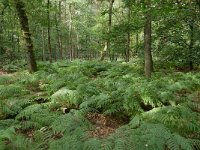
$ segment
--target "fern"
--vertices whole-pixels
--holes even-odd
[[[101,149],[101,141],[93,138],[88,140],[84,143],[83,149],[86,150],[94,150]]]
[[[32,105],[27,107],[19,113],[16,117],[17,120],[29,119],[31,115],[35,113],[36,112],[42,112],[42,110],[43,106],[39,104],[34,104],[36,105]]]
[[[20,126],[19,124],[18,128],[23,130],[34,129],[38,129],[42,128],[42,125],[36,122],[32,121],[21,121]]]
[[[69,133],[74,131],[75,130],[79,129],[81,127],[82,130],[88,129],[90,126],[89,122],[79,113],[74,110],[74,111],[68,114],[64,115],[61,116],[54,121],[51,126],[52,130],[56,133]]]
[[[154,73],[151,80],[148,80],[142,76],[142,71],[139,66],[120,62],[113,63],[92,61],[83,61],[77,60],[73,62],[66,62],[64,61],[51,64],[39,62],[39,67],[41,70],[31,75],[26,71],[10,76],[0,76],[0,149],[59,149],[86,150],[90,149],[111,150],[124,150],[129,149],[142,150],[151,149],[149,150],[182,149],[188,150],[193,149],[200,149],[200,137],[199,116],[198,92],[200,85],[200,73],[176,73],[164,74],[160,72]],[[97,112],[120,117],[125,117],[129,116],[132,120],[127,124],[122,126],[113,133],[102,139],[94,138],[90,136],[90,131],[96,127],[85,118],[87,112]],[[62,106],[70,108],[76,106],[79,110],[71,109],[69,113],[65,114],[61,113],[60,109]],[[41,98],[49,99],[41,102],[36,100]],[[44,96],[39,94],[44,92]],[[32,136],[28,136],[30,131]],[[146,109],[147,105],[150,108]]]
[[[1,85],[0,86],[0,99],[6,99],[12,97],[20,96],[26,94],[28,94],[28,91],[24,88],[18,85],[17,85],[12,84],[7,86]]]
[[[13,83],[14,80],[12,76],[8,76],[5,75],[1,76],[0,77],[0,85],[5,85]]]
[[[4,130],[10,127],[11,126],[12,126],[18,123],[16,120],[12,119],[8,119],[4,120],[0,120],[0,130]]]
[[[154,121],[162,123],[175,130],[182,134],[193,133],[197,132],[198,133],[200,132],[200,128],[197,122],[195,121],[199,118],[197,118],[197,114],[193,112],[189,109],[183,106],[179,106],[175,107],[172,107],[158,108],[151,111],[143,114],[144,118],[145,118],[148,120],[154,120]]]
[[[172,136],[168,139],[167,144],[168,148],[172,150],[177,150],[181,149],[186,150],[193,150],[193,147],[191,142],[189,142],[191,141],[177,134],[172,134]]]
[[[154,150],[159,149],[163,149],[163,150],[167,147],[174,150],[177,149],[182,149],[186,150],[189,149],[193,149],[194,144],[192,143],[190,139],[187,139],[177,134],[173,134],[169,129],[164,126],[160,124],[151,124],[143,122],[142,123],[142,124],[136,128],[132,129],[133,125],[128,126],[121,128],[115,133],[110,137],[106,139],[113,143],[114,141],[114,145],[112,145],[110,149],[114,149],[118,150],[118,149],[122,150],[127,149],[132,149],[141,150],[150,149]]]
[[[54,141],[51,143],[50,144],[49,150],[56,150],[54,149],[63,150],[67,149],[74,150],[79,150],[83,149],[82,145],[82,141],[81,143],[80,139],[77,138],[76,135],[67,135],[62,138],[56,141]]]
[[[51,98],[53,102],[59,103],[64,106],[68,106],[68,107],[72,105],[78,105],[78,103],[77,98],[76,98],[78,94],[77,93],[75,90],[71,90],[64,88],[63,88],[59,90],[52,95]]]

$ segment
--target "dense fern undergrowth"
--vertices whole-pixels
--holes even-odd
[[[43,63],[39,64],[39,71],[33,74],[23,71],[12,74],[0,76],[0,149],[5,150],[15,149],[16,150],[37,150],[41,149],[60,150],[142,150],[196,150],[200,149],[200,72],[194,72],[185,73],[177,72],[167,72],[163,73],[158,71],[154,73],[151,80],[144,77],[142,68],[132,63],[128,64],[124,63],[114,63],[91,61],[76,61],[72,62],[60,62],[51,64]],[[112,133],[103,138],[93,137],[89,134],[96,127],[85,117],[89,113],[97,113],[116,118],[126,118],[127,122]]]

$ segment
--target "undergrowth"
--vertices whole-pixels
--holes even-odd
[[[0,76],[0,149],[14,149],[18,150],[33,149],[48,149],[53,150],[57,149],[62,150],[66,149],[75,150],[94,150],[100,149],[105,150],[123,150],[128,149],[143,150],[164,150],[168,149],[173,150],[193,150],[200,149],[200,73],[196,72],[185,73],[177,72],[169,73],[155,72],[150,80],[145,78],[142,73],[142,68],[134,64],[98,62],[94,61],[73,61],[75,62],[41,63],[39,65],[39,71],[31,75],[25,71],[18,72],[11,75],[4,75]],[[119,118],[128,118],[129,123],[121,126],[113,133],[103,138],[95,138],[90,136],[89,132],[94,130],[95,126],[87,119],[86,115],[91,112]]]

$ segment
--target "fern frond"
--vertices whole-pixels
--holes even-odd
[[[10,84],[11,85],[3,86],[5,85],[0,85],[0,99],[6,99],[12,97],[20,96],[23,95],[28,94],[28,91],[24,88],[23,87],[18,85]]]
[[[31,117],[30,116],[36,112],[42,112],[42,110],[43,106],[39,104],[35,104],[27,107],[19,113],[16,117],[17,120],[25,120],[23,119],[27,120]]]
[[[166,144],[167,144],[168,148],[170,148],[172,150],[180,150],[178,149],[187,150],[193,150],[193,146],[190,141],[190,140],[187,139],[177,134],[172,134],[172,135],[168,140]]]
[[[99,149],[100,150],[102,145],[101,143],[102,142],[94,138],[93,138],[91,139],[90,139],[84,142],[84,144],[83,149],[88,150],[95,150]]]
[[[14,80],[12,76],[2,75],[0,77],[0,85],[5,85],[13,83]]]

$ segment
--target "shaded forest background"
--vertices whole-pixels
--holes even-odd
[[[62,0],[36,0],[32,1],[22,1],[25,6],[25,12],[28,18],[30,30],[34,46],[34,51],[36,60],[49,61],[53,61],[66,59],[70,60],[79,59],[99,59],[103,60],[104,58],[113,61],[121,59],[126,61],[135,60],[143,64],[145,59],[151,60],[150,55],[153,55],[153,61],[167,68],[174,67],[191,70],[199,64],[200,48],[200,27],[199,23],[200,19],[200,4],[199,0],[156,1],[124,0],[72,0],[68,1]],[[21,30],[14,1],[10,0],[2,0],[0,4],[0,51],[1,63],[12,63],[19,60],[24,60],[27,54],[24,50],[22,40],[23,34]],[[145,31],[149,37],[145,38]],[[153,68],[151,63],[148,67]]]

